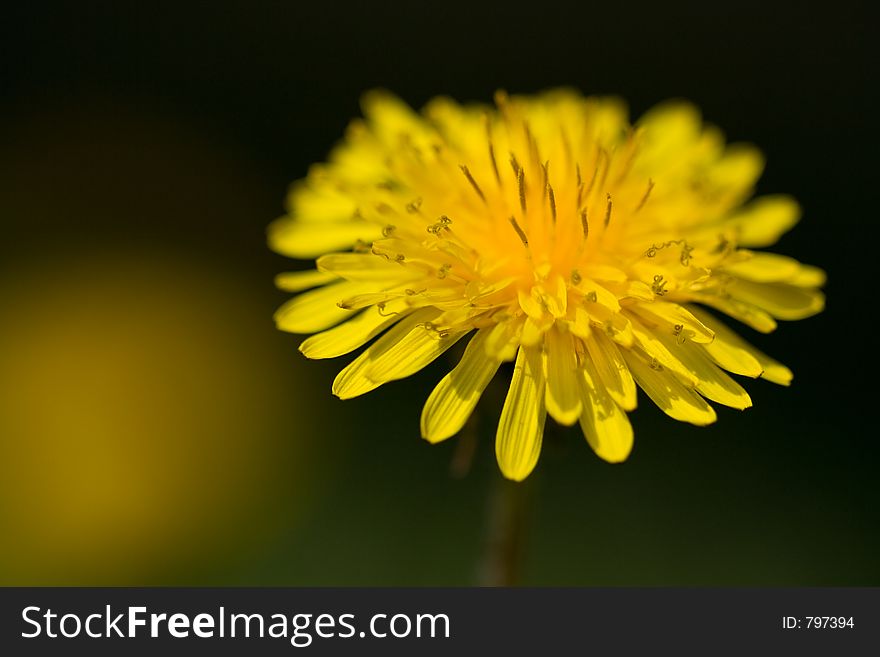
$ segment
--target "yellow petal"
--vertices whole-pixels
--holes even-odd
[[[568,426],[575,424],[581,415],[582,401],[578,381],[578,363],[571,335],[554,327],[545,334],[545,355],[547,385],[545,401],[548,413],[560,424]]]
[[[586,338],[591,334],[590,317],[585,308],[580,304],[569,308],[569,316],[573,315],[573,319],[570,319],[568,323],[569,329],[573,335],[582,338]]]
[[[648,358],[652,358],[665,368],[676,374],[690,385],[695,387],[697,380],[693,375],[667,348],[654,332],[633,318],[632,325],[636,345],[646,354]]]
[[[740,245],[748,247],[765,247],[776,243],[781,236],[795,225],[800,218],[801,210],[796,201],[792,197],[781,195],[761,196],[725,221],[725,225],[733,227],[738,233],[737,241]]]
[[[801,264],[799,270],[792,276],[784,281],[788,284],[803,287],[821,287],[826,283],[827,277],[826,273],[821,269],[814,266]]]
[[[404,298],[405,293],[402,287],[400,288],[378,292],[366,292],[345,297],[339,301],[339,305],[347,310],[351,311],[360,310],[377,304],[388,303]],[[369,289],[374,289],[376,285],[372,285]],[[363,284],[360,284],[362,289],[364,289]]]
[[[539,291],[534,287],[529,290],[519,289],[517,293],[520,308],[531,318],[539,319],[543,317],[545,313],[544,307],[541,302]]]
[[[463,107],[449,97],[441,97],[432,98],[423,109],[423,113],[431,123],[443,136],[446,141],[458,148],[463,149],[470,147],[468,154],[480,156],[480,161],[476,166],[489,166],[490,162],[487,148],[472,148],[476,144],[485,147],[486,135],[486,126],[483,119],[486,115],[486,108]]]
[[[364,289],[363,284],[347,282],[342,282],[325,286],[299,295],[288,301],[277,310],[274,317],[277,327],[284,331],[296,333],[311,333],[323,330],[353,316],[351,312],[340,308],[337,304],[343,299]]]
[[[287,199],[287,205],[291,216],[298,221],[322,223],[330,223],[346,221],[352,218],[356,210],[356,205],[351,195],[340,189],[326,178],[325,169],[320,166],[310,168],[310,177],[293,185]]]
[[[608,287],[595,283],[593,280],[587,279],[581,282],[578,287],[585,296],[587,307],[595,307],[595,304],[600,304],[612,312],[617,312],[621,309],[617,295],[608,288],[620,289],[619,288],[626,285],[626,282],[622,283],[608,283]]]
[[[699,343],[710,343],[714,338],[713,332],[704,325],[685,308],[677,304],[658,300],[651,303],[637,303],[630,307],[631,311],[637,313],[642,318],[655,325],[666,334],[686,336],[688,340]]]
[[[716,335],[715,341],[710,345],[705,346],[707,353],[720,365],[729,371],[736,373],[742,373],[748,376],[757,376],[780,385],[789,385],[793,377],[792,373],[787,367],[768,356],[747,342],[721,322],[704,310],[691,305],[690,310],[714,330]],[[739,371],[741,368],[748,371]]]
[[[780,385],[789,386],[793,378],[793,374],[789,368],[759,351],[755,349],[754,354],[758,359],[763,369],[761,378]]]
[[[543,300],[551,314],[556,318],[560,318],[564,317],[567,311],[567,300],[568,294],[566,281],[560,276],[556,276],[552,281],[548,281],[542,288],[545,293]]]
[[[540,350],[521,347],[518,353],[511,382],[498,425],[496,437],[496,457],[502,474],[509,479],[520,481],[526,478],[536,465],[540,453],[546,415],[544,400],[545,383],[542,368]]]
[[[732,379],[719,369],[706,354],[702,345],[697,344],[686,341],[682,343],[670,336],[662,336],[661,340],[669,350],[693,375],[697,381],[696,389],[700,394],[709,399],[733,408],[742,410],[753,405],[747,392]]]
[[[364,374],[370,379],[380,383],[405,378],[417,372],[432,362],[471,330],[469,329],[440,334],[437,330],[424,325],[416,325],[408,334],[380,354],[375,354]]]
[[[330,273],[313,270],[304,270],[306,271],[286,272],[279,274],[275,277],[275,285],[280,289],[289,292],[298,292],[329,283],[338,279],[336,275]]]
[[[627,411],[635,409],[637,404],[636,386],[617,345],[600,332],[596,331],[585,343],[594,367],[597,373],[598,380],[594,379],[595,385],[602,385],[617,404]]]
[[[623,355],[637,383],[663,412],[677,420],[700,426],[710,424],[717,419],[714,409],[697,393],[680,382],[673,373],[665,369],[655,370],[639,357],[626,350]]]
[[[769,313],[751,304],[738,300],[715,294],[703,293],[691,293],[692,300],[696,301],[720,311],[744,323],[762,333],[770,333],[776,329],[777,323]]]
[[[615,313],[612,317],[609,323],[603,326],[607,335],[616,343],[625,348],[631,348],[635,340],[632,325],[629,319],[622,313]]]
[[[740,250],[736,254],[747,256],[745,260],[724,266],[724,271],[739,278],[756,283],[782,283],[804,288],[817,287],[824,285],[826,281],[826,275],[824,271],[816,267],[802,264],[791,258],[777,254],[760,252],[756,253]]]
[[[268,231],[268,240],[270,248],[283,255],[298,258],[312,258],[326,253],[350,248],[359,241],[369,243],[381,236],[381,229],[374,224],[359,220],[346,220],[338,222],[306,222],[284,217],[270,224]]]
[[[622,283],[605,282],[603,285],[606,289],[612,291],[617,300],[628,299],[635,299],[647,301],[655,301],[656,295],[648,285],[641,281],[629,280]]]
[[[582,369],[579,383],[584,397],[583,412],[580,417],[580,426],[589,445],[600,458],[611,463],[623,462],[629,456],[633,445],[633,431],[626,413],[615,403],[602,383],[596,369],[588,358]]]
[[[741,250],[736,253],[742,259],[738,262],[723,265],[724,271],[738,277],[758,283],[775,282],[783,281],[796,275],[800,268],[800,263],[792,258],[778,254]]]
[[[406,135],[417,143],[429,138],[430,134],[427,124],[416,112],[398,97],[386,90],[374,89],[365,93],[360,101],[364,114],[368,119],[373,133],[388,146],[395,148],[400,147],[400,139],[402,135]]]
[[[513,319],[508,320],[499,322],[489,329],[489,334],[486,339],[484,347],[487,357],[503,361],[515,360],[524,322]]]
[[[520,344],[530,347],[533,347],[541,343],[545,332],[548,330],[553,323],[553,317],[546,315],[538,320],[528,315],[522,325],[522,331],[520,337]]]
[[[470,341],[458,365],[440,381],[429,397],[423,409],[421,420],[421,436],[432,443],[437,443],[454,435],[460,431],[471,414],[484,390],[499,368],[501,361],[486,356],[485,341],[491,329],[484,329],[477,332]]]
[[[628,278],[625,272],[618,268],[608,265],[597,263],[589,263],[583,268],[584,284],[589,286],[589,281],[594,280],[614,282],[621,283],[625,282]]]
[[[615,342],[626,348],[631,348],[634,341],[634,334],[630,319],[620,312],[612,312],[600,304],[587,302],[586,308],[591,317],[593,324],[603,331]]]
[[[349,353],[363,345],[389,326],[403,319],[406,306],[402,301],[388,303],[383,309],[375,305],[364,310],[347,321],[333,328],[311,336],[300,345],[299,349],[307,357],[313,359],[333,358]]]
[[[735,299],[752,305],[765,311],[776,318],[786,320],[797,320],[812,316],[824,310],[825,300],[824,295],[817,290],[779,283],[756,283],[740,279],[735,279],[726,286],[727,292]]]
[[[412,313],[394,325],[338,374],[333,383],[332,393],[342,399],[349,399],[366,393],[382,385],[386,381],[377,381],[366,376],[367,370],[379,359],[413,331],[425,332],[424,323],[436,319],[440,312],[430,307]]]
[[[329,159],[334,176],[340,180],[356,186],[366,186],[374,188],[376,184],[387,180],[390,174],[387,160],[384,151],[373,135],[369,131],[363,121],[355,119],[346,130],[346,141],[336,146],[331,152]]]
[[[391,262],[380,256],[370,253],[334,253],[319,257],[316,262],[317,268],[323,272],[329,272],[339,277],[347,280],[378,283],[389,282],[403,282],[422,276],[422,272],[409,271],[399,264]]]
[[[759,150],[749,144],[731,144],[727,148],[723,156],[709,171],[709,175],[713,184],[724,190],[732,193],[734,197],[738,197],[750,190],[762,173],[764,166],[764,159]]]
[[[643,134],[645,157],[654,162],[663,160],[669,157],[674,157],[675,152],[687,147],[698,139],[702,127],[702,123],[699,111],[691,104],[684,101],[672,100],[658,104],[642,115],[637,124]]]

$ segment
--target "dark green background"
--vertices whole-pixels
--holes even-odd
[[[295,351],[300,338],[275,332],[270,315],[286,296],[272,289],[272,276],[292,264],[265,249],[264,227],[281,212],[286,188],[339,139],[364,89],[388,87],[416,107],[440,92],[462,100],[489,101],[495,88],[526,93],[561,84],[625,97],[635,116],[666,97],[688,97],[732,139],[755,142],[769,158],[759,193],[791,193],[805,206],[804,219],[774,249],[829,271],[827,311],[763,337],[743,327],[743,334],[796,372],[790,390],[759,381],[746,383],[756,406],[744,413],[719,408],[719,423],[703,429],[669,421],[644,398],[632,418],[636,433],[635,451],[624,465],[610,466],[594,457],[579,432],[552,426],[530,486],[523,583],[535,585],[880,585],[875,379],[876,155],[867,150],[877,131],[867,120],[876,79],[869,73],[868,22],[862,2],[835,2],[829,14],[818,14],[805,3],[542,2],[387,2],[19,3],[5,7],[0,28],[0,221],[4,278],[15,281],[17,261],[39,266],[67,249],[123,250],[133,247],[180,254],[221,267],[251,296],[258,309],[236,347],[245,355],[254,340],[271,347],[273,367],[289,365],[290,376],[264,409],[274,418],[275,461],[302,473],[284,440],[315,446],[307,504],[283,484],[273,488],[258,524],[275,528],[270,538],[244,542],[241,548],[207,540],[194,551],[157,550],[140,566],[113,576],[115,584],[468,584],[477,581],[489,492],[498,476],[490,441],[502,394],[493,391],[479,408],[482,439],[472,474],[462,481],[447,475],[455,441],[431,448],[417,434],[421,404],[447,364],[438,363],[411,379],[343,404],[330,395],[330,382],[344,362],[308,363]],[[107,583],[96,569],[60,568],[54,583]],[[4,583],[30,583],[38,579],[9,560],[0,567]],[[229,535],[253,533],[256,520],[238,518]],[[287,412],[293,398],[310,409],[308,419]],[[7,526],[3,540],[15,541],[16,528]]]

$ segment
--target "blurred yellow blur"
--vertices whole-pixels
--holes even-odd
[[[199,582],[199,568],[222,567],[224,560],[239,559],[265,542],[271,533],[289,529],[308,491],[305,477],[312,469],[308,422],[299,411],[309,406],[291,393],[290,361],[279,359],[266,335],[275,335],[269,315],[246,287],[219,268],[161,252],[124,252],[113,255],[106,247],[93,253],[39,259],[52,265],[17,264],[0,278],[3,318],[0,324],[0,563],[0,584],[139,584]]]

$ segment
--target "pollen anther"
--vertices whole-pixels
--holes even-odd
[[[460,169],[477,194],[484,203],[486,202],[485,196],[482,190],[470,172],[467,166],[463,165],[460,165]]]
[[[653,282],[651,288],[654,294],[661,296],[665,295],[669,291],[665,289],[667,283],[662,275],[658,274],[653,277]]]
[[[526,210],[526,200],[525,189],[524,172],[522,168],[517,169],[517,181],[519,196],[520,206],[523,213],[525,214]]]
[[[386,302],[380,302],[376,305],[377,311],[380,316],[387,317],[399,314],[398,312],[386,312],[385,307],[386,309]]]
[[[686,243],[683,243],[680,258],[680,262],[682,266],[688,266],[690,262],[691,258],[691,253],[694,247],[690,246]]]
[[[519,237],[525,247],[528,249],[529,245],[527,236],[520,226],[515,217],[511,216],[509,219],[509,221]]]
[[[649,178],[647,190],[633,212],[638,212],[647,202],[653,188],[655,184],[653,180]]]
[[[580,212],[580,217],[583,236],[584,240],[588,239],[589,233],[589,226],[588,221],[587,210],[585,209]]]

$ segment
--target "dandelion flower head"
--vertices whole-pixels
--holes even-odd
[[[431,443],[448,439],[463,427],[487,385],[506,360],[515,363],[497,428],[496,453],[501,472],[510,479],[524,480],[537,464],[547,415],[562,425],[578,424],[597,456],[614,463],[628,458],[634,440],[627,413],[637,406],[637,386],[669,417],[700,426],[714,422],[717,415],[707,400],[738,409],[751,406],[749,395],[728,373],[788,385],[792,372],[746,342],[716,317],[723,313],[763,333],[775,330],[777,319],[797,320],[822,310],[824,272],[782,255],[752,250],[771,245],[799,219],[799,205],[787,195],[751,197],[764,160],[752,145],[726,145],[721,131],[704,123],[695,107],[681,101],[657,106],[632,125],[621,100],[584,96],[570,90],[554,90],[530,97],[496,94],[495,107],[459,104],[445,97],[432,100],[419,114],[387,92],[372,92],[363,98],[364,119],[354,121],[325,163],[316,165],[291,189],[287,214],[269,227],[270,246],[283,255],[316,260],[316,269],[279,275],[278,286],[298,294],[275,313],[281,330],[311,334],[299,348],[309,358],[335,358],[369,345],[337,375],[332,392],[345,400],[416,373],[461,340],[468,342],[458,363],[431,391],[421,416],[421,435]]]

